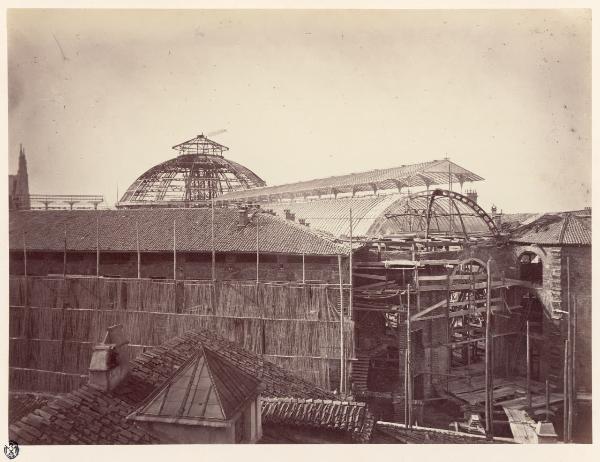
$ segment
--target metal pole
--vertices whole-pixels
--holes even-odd
[[[175,280],[177,279],[176,270],[176,220],[174,220],[173,223],[173,279]]]
[[[100,256],[99,239],[99,219],[97,215],[96,224],[96,276],[99,277]]]
[[[340,394],[345,393],[345,377],[344,344],[344,324],[343,301],[343,280],[342,272],[341,255],[338,255],[339,288],[340,302]]]
[[[569,340],[567,339],[564,343],[564,353],[563,376],[563,440],[565,443],[568,442],[568,379],[568,354]]]
[[[485,342],[485,372],[486,394],[485,418],[486,420],[486,435],[489,440],[493,439],[493,423],[492,408],[493,410],[491,388],[492,384],[490,367],[491,363],[491,279],[491,259],[488,259],[487,264],[487,272],[486,317]]]
[[[532,403],[531,402],[531,379],[530,375],[531,367],[530,339],[530,323],[528,319],[526,322],[526,345],[527,353],[526,351],[527,374],[527,401],[528,411],[530,411]]]
[[[136,244],[137,264],[137,278],[140,279],[141,277],[141,256],[140,252],[139,233],[139,225],[137,219],[136,222]],[[139,283],[138,286],[139,288]]]
[[[305,284],[305,254],[303,251],[302,256],[302,283]]]

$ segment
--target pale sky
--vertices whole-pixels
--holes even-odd
[[[213,139],[230,147],[227,157],[248,167],[271,185],[450,157],[456,163],[486,178],[474,184],[487,211],[493,202],[506,212],[560,211],[591,206],[591,13],[586,10],[408,11],[151,11],[13,10],[8,12],[9,173],[16,170],[19,143],[26,145],[31,193],[74,194],[103,194],[111,205],[140,174],[154,165],[175,156],[172,146],[200,134],[227,129]]]

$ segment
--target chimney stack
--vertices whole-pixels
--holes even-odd
[[[92,353],[89,369],[89,384],[93,387],[105,391],[110,391],[117,387],[127,376],[129,372],[129,351],[128,347],[129,341],[125,339],[122,325],[116,325],[108,328],[103,342],[94,346]]]
[[[299,218],[298,223],[302,225],[306,225],[305,219],[303,218]]]
[[[285,212],[285,216],[286,220],[295,221],[295,214],[290,211],[289,209],[285,209],[284,212]]]
[[[465,192],[466,197],[476,203],[477,203],[478,195],[478,193],[474,190],[466,190],[466,194]]]
[[[249,221],[248,214],[247,210],[244,208],[240,208],[239,210],[239,214],[238,227],[241,228],[247,226]]]

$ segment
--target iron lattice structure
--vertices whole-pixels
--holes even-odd
[[[223,152],[229,148],[207,138],[203,134],[199,136],[172,147],[179,152],[178,156],[153,167],[140,176],[128,189],[116,206],[122,208],[148,207],[157,206],[186,207],[202,206],[212,199],[229,192],[264,186],[265,182],[253,172],[244,166],[223,157]]]

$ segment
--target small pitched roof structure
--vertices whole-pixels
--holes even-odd
[[[256,398],[260,391],[260,381],[244,372],[217,353],[202,346],[199,352],[156,392],[135,412],[130,417],[135,420],[142,421],[160,421],[172,423],[193,424],[200,424],[206,421],[220,421],[224,423],[232,419],[241,408],[250,400]]]
[[[174,230],[176,238],[176,250],[183,252],[211,252],[211,210],[207,208],[175,209],[158,209],[86,210],[62,211],[17,211],[9,213],[9,249],[22,250],[25,244],[28,250],[51,251],[63,252],[65,245],[68,251],[95,251],[98,244],[100,251],[136,252],[139,240],[139,249],[143,252],[172,252]],[[216,208],[214,212],[215,250],[220,253],[255,253],[257,248],[257,219],[259,228],[259,249],[261,253],[296,255],[314,255],[331,256],[349,253],[349,248],[309,228],[266,213],[258,213],[244,226],[240,226],[238,209]]]
[[[393,189],[399,190],[404,187],[428,187],[434,185],[447,184],[450,178],[453,183],[460,184],[469,181],[479,181],[484,179],[480,176],[452,162],[448,159],[443,159],[391,168],[374,170],[344,175],[298,182],[276,186],[268,186],[230,192],[218,198],[219,201],[271,201],[275,199],[302,197],[330,194],[347,193]]]
[[[566,212],[559,214],[545,214],[541,216],[536,220],[521,227],[511,233],[510,242],[519,243],[536,244],[552,246],[574,245],[583,246],[590,246],[592,242],[591,235],[591,210],[585,211]]]

